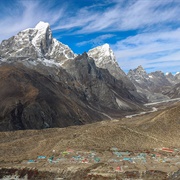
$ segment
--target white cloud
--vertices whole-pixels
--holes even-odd
[[[180,65],[180,29],[176,29],[178,30],[173,30],[165,32],[144,33],[136,35],[136,36],[129,37],[123,40],[118,42],[114,45],[112,45],[112,47],[114,51],[119,63],[121,67],[122,68],[126,70],[135,68],[139,65],[141,65],[145,68],[161,69],[165,72],[172,67],[176,66]]]
[[[164,26],[164,23],[169,23],[176,22],[176,23],[180,21],[179,14],[180,2],[171,0],[165,1],[161,0],[155,1],[147,1],[137,0],[135,1],[130,1],[124,5],[124,1],[119,1],[114,5],[102,10],[92,9],[86,7],[86,13],[81,15],[81,13],[69,18],[69,22],[60,22],[67,25],[65,27],[71,27],[75,26],[81,28],[75,33],[89,33],[103,31],[109,32],[111,31],[115,31],[130,30],[148,28],[157,25],[159,28]],[[64,28],[64,26],[59,25],[58,28]]]
[[[114,34],[105,34],[100,36],[99,36],[95,38],[85,41],[80,42],[75,45],[79,46],[83,46],[89,44],[90,44],[94,47],[101,45],[105,43],[105,39],[106,40],[115,36]]]
[[[54,10],[55,9],[48,9],[51,7],[47,5],[49,4],[40,4],[41,1],[25,1],[21,0],[23,1],[18,1],[18,5],[14,3],[14,9],[13,7],[11,8],[7,7],[3,10],[7,12],[6,17],[2,18],[1,17],[0,26],[0,41],[1,41],[10,37],[18,33],[18,32],[27,28],[34,27],[39,21],[43,21],[48,22],[51,24],[53,24],[63,16],[65,9],[66,11],[66,6],[63,6],[58,9]]]
[[[1,35],[0,39],[2,39],[2,35],[7,36],[28,27],[32,27],[40,21],[45,21],[49,22],[52,26],[52,30],[73,30],[73,34],[83,34],[103,31],[105,32],[109,32],[127,30],[147,28],[151,27],[155,25],[162,26],[166,23],[179,22],[180,20],[179,14],[180,2],[172,0],[164,1],[165,0],[151,1],[134,0],[126,1],[118,1],[114,0],[113,3],[106,1],[102,4],[80,7],[82,8],[74,8],[72,11],[68,3],[60,5],[56,8],[52,7],[54,1],[27,1],[19,1],[18,7],[12,8],[11,16],[7,16],[6,18],[1,19],[0,25],[2,28],[0,31]],[[8,29],[8,32],[5,31]]]

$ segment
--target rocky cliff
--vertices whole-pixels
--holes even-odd
[[[144,69],[142,66],[138,66],[136,69],[132,70],[129,71],[127,75],[131,81],[136,87],[137,88],[139,93],[146,97],[149,102],[153,102],[158,101],[165,100],[169,99],[169,97],[163,94],[164,90],[164,88],[168,88],[171,87],[172,83],[168,80],[164,74],[160,71],[153,72],[148,74]]]

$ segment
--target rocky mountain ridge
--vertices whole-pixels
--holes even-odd
[[[16,35],[7,40],[4,40],[0,45],[0,71],[2,72],[0,76],[1,86],[0,96],[2,101],[0,117],[1,131],[5,130],[20,129],[39,129],[49,127],[65,127],[71,125],[80,125],[106,119],[112,119],[109,117],[119,117],[134,112],[140,111],[145,108],[143,103],[167,99],[169,98],[167,91],[162,94],[162,87],[169,87],[171,84],[168,79],[173,78],[170,74],[167,78],[160,72],[148,74],[144,70],[140,65],[135,71],[131,70],[127,76],[119,66],[112,50],[108,44],[97,47],[81,55],[77,55],[67,46],[53,38],[49,23],[40,22],[33,28],[27,29],[20,32]],[[16,103],[20,99],[24,106],[24,110],[20,117],[16,117],[17,110]]]
[[[172,97],[167,95],[169,90],[171,90],[174,86],[180,82],[178,74],[174,76],[172,73],[167,73],[166,76],[163,72],[159,71],[148,73],[146,72],[142,66],[138,66],[136,69],[132,70],[129,71],[127,75],[131,81],[136,87],[139,90],[137,91],[146,97],[147,97],[148,101],[151,102],[156,101],[165,100]]]
[[[36,60],[36,64],[39,61],[47,65],[59,65],[63,64],[64,61],[68,59],[72,59],[76,56],[68,46],[63,44],[52,37],[52,33],[50,27],[48,23],[40,22],[35,26],[37,27],[33,28],[32,28],[24,30],[20,32],[16,35],[7,40],[2,41],[0,45],[0,56],[3,61],[4,58],[6,62],[11,60],[12,58],[20,60],[20,59],[32,62],[32,61]]]
[[[124,78],[117,79],[112,75],[110,70],[97,67],[93,58],[86,53],[76,56],[69,47],[54,39],[48,23],[40,22],[35,28],[27,29],[20,32],[12,38],[3,41],[0,45],[0,59],[1,63],[0,68],[2,72],[0,76],[1,82],[1,87],[0,96],[3,100],[0,116],[1,122],[1,131],[13,129],[40,129],[46,127],[65,127],[71,125],[79,125],[93,122],[105,119],[110,119],[108,114],[115,117],[119,117],[125,114],[135,111],[139,111],[143,108],[142,103],[147,101],[143,97],[138,94],[135,87],[130,81],[127,83],[124,79],[128,79],[120,68],[118,70]],[[19,99],[25,107],[21,117],[17,117],[15,104]],[[105,58],[113,53],[109,53]],[[20,123],[23,127],[19,126]],[[12,86],[13,88],[8,88]],[[3,93],[7,91],[8,93]]]
[[[114,54],[112,50],[109,45],[109,44],[106,43],[105,45],[99,46],[88,51],[88,56],[93,58],[97,67],[104,69],[107,69],[113,77],[114,76],[116,79],[124,81],[123,82],[125,87],[128,87],[128,89],[134,91],[136,89],[132,82],[129,79],[122,69],[120,67],[117,62]]]

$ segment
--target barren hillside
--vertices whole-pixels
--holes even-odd
[[[153,152],[155,149],[164,147],[180,149],[180,135],[179,131],[180,127],[180,104],[176,104],[169,108],[145,115],[138,116],[127,120],[126,118],[117,120],[106,121],[80,126],[73,126],[65,128],[56,128],[41,130],[31,130],[7,132],[0,132],[0,143],[1,147],[0,152],[1,155],[0,160],[0,166],[3,167],[14,166],[16,163],[16,167],[27,167],[22,163],[27,161],[30,159],[36,159],[40,154],[48,157],[52,156],[57,156],[68,149],[73,149],[73,153],[75,151],[87,152],[94,151],[98,153],[104,160],[108,157],[108,153],[112,152],[112,148],[115,147],[120,151],[126,152],[128,151],[133,153],[138,152]],[[47,170],[50,165],[52,167],[52,171],[56,171],[57,165],[55,166],[46,164],[41,167],[42,164],[35,165],[35,167],[41,170]],[[164,172],[177,170],[179,166],[173,166],[175,169],[170,169],[165,166]],[[87,163],[86,167],[78,166],[80,169],[89,167]],[[145,170],[152,169],[148,165]],[[66,168],[70,166],[66,162]],[[34,166],[32,163],[30,167]],[[161,165],[161,171],[163,166]]]

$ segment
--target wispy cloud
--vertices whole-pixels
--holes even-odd
[[[75,34],[82,34],[98,32],[102,31],[107,32],[119,31],[148,28],[153,26],[157,24],[159,26],[164,26],[164,23],[171,23],[173,22],[180,23],[179,10],[180,6],[180,2],[173,0],[164,1],[164,0],[153,1],[149,0],[146,1],[138,0],[117,1],[115,0],[110,3],[110,1],[106,1],[102,4],[85,6],[79,7],[74,7],[72,11],[70,6],[69,6],[68,2],[56,5],[58,6],[53,8],[53,2],[58,2],[53,0],[43,2],[42,0],[32,1],[25,1],[17,1],[13,4],[14,8],[9,9],[9,6],[5,7],[7,12],[7,16],[1,19],[0,24],[1,28],[0,33],[6,36],[13,33],[25,28],[33,26],[39,21],[48,21],[52,25],[52,29],[58,31],[66,30],[70,30]],[[7,27],[12,27],[7,30]]]
[[[91,33],[95,32],[104,31],[108,32],[117,31],[149,28],[157,24],[159,28],[164,26],[164,23],[170,23],[174,22],[176,23],[180,23],[179,10],[180,6],[180,2],[172,0],[165,1],[161,0],[155,1],[144,1],[140,0],[132,1],[133,0],[124,2],[125,1],[118,1],[112,5],[105,8],[100,8],[84,7],[79,10],[81,11],[76,12],[74,16],[70,16],[66,19],[64,19],[56,25],[56,29],[65,29],[70,28],[79,27],[78,31],[75,31],[75,33]]]
[[[46,4],[41,1],[25,1],[21,0],[23,1],[14,1],[14,2],[11,7],[9,6],[4,7],[3,10],[6,14],[7,15],[0,19],[0,41],[2,40],[10,37],[22,30],[30,27],[34,27],[39,21],[43,21],[48,22],[51,24],[53,24],[63,16],[66,9],[66,5],[62,6],[57,9],[52,9],[50,8],[50,4],[46,3]]]
[[[109,39],[115,36],[114,34],[105,34],[100,36],[99,36],[95,38],[85,41],[80,42],[75,45],[79,46],[83,46],[89,44],[91,44],[93,48],[94,47],[101,45],[105,43],[107,39]]]
[[[176,30],[167,31],[163,31],[151,33],[145,33],[139,34],[135,36],[129,37],[123,40],[118,42],[114,45],[112,47],[118,60],[121,67],[126,70],[133,69],[140,65],[147,69],[153,67],[154,64],[156,68],[157,71],[157,67],[166,72],[169,68],[169,72],[174,65],[173,63],[180,64],[180,29],[176,29]]]

